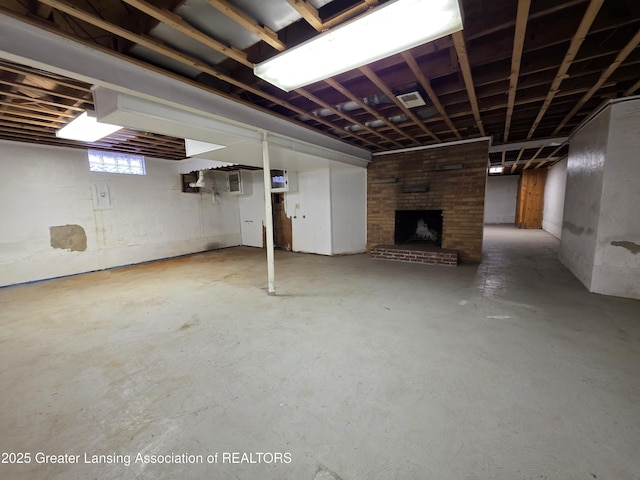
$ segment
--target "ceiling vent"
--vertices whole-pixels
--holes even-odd
[[[410,92],[397,95],[396,98],[407,108],[414,108],[420,106],[426,105],[426,102],[418,91],[414,91]]]

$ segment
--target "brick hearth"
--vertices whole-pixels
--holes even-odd
[[[445,249],[437,247],[414,245],[377,245],[372,247],[370,253],[373,258],[391,260],[404,262],[428,264],[433,265],[458,266],[458,251],[453,249]]]
[[[484,199],[489,141],[482,141],[418,150],[393,153],[378,156],[368,165],[367,246],[370,252],[378,245],[389,246],[394,244],[395,210],[442,210],[442,248],[458,250],[460,263],[476,263],[481,261],[483,233]]]

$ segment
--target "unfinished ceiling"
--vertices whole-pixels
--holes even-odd
[[[108,51],[115,51],[151,68],[160,68],[208,89],[375,152],[488,136],[493,137],[492,165],[505,165],[505,173],[519,173],[522,169],[547,167],[567,155],[566,135],[609,99],[632,95],[640,91],[640,3],[636,0],[460,0],[464,16],[464,30],[371,64],[286,93],[253,75],[252,66],[385,2],[374,0],[273,0],[257,2],[250,0],[39,0],[0,0],[0,12]],[[91,85],[6,62],[0,62],[0,138],[49,144],[86,145],[57,139],[54,132],[92,104]],[[183,140],[147,133],[123,130],[96,143],[96,147],[135,152],[171,159],[185,158]]]

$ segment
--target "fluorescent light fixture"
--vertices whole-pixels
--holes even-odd
[[[121,129],[123,127],[98,122],[94,112],[86,111],[76,118],[64,127],[56,132],[57,137],[62,138],[86,142],[94,142]]]
[[[496,174],[503,173],[504,169],[504,167],[500,166],[492,166],[490,167],[489,168],[489,173],[492,174]]]
[[[362,16],[309,40],[266,61],[254,66],[254,74],[285,91],[289,91],[370,63],[442,37],[462,29],[461,11],[457,0],[396,0],[390,1]]]

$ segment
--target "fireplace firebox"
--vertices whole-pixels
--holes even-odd
[[[442,243],[443,217],[442,210],[395,210],[395,228],[394,241],[395,245],[414,244],[432,245],[440,247]]]

